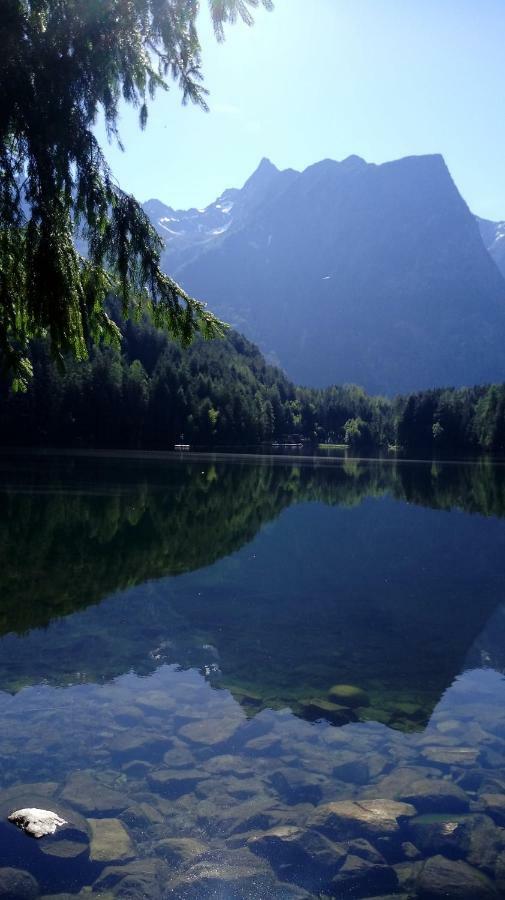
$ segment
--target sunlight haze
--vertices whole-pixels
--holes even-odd
[[[497,0],[458,0],[415,2],[360,0],[277,0],[273,14],[258,9],[252,30],[241,24],[228,28],[225,44],[217,44],[211,30],[205,5],[202,9],[203,68],[211,112],[206,115],[196,108],[182,106],[175,86],[167,96],[159,92],[150,110],[146,132],[139,134],[135,111],[124,110],[120,126],[126,154],[109,145],[108,158],[121,185],[143,201],[155,196],[174,207],[207,206],[227,187],[240,187],[265,155],[279,168],[304,168],[323,158],[342,159],[354,153],[376,164],[409,155],[442,152],[457,186],[474,213],[494,219],[505,217],[503,46],[505,31],[505,7]]]

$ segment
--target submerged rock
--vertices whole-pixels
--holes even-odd
[[[409,821],[409,833],[415,846],[419,848],[425,856],[433,856],[437,854],[442,854],[451,858],[458,858],[463,856],[463,817],[438,814],[416,816]]]
[[[110,866],[105,868],[93,886],[93,891],[101,895],[110,890],[118,897],[126,897],[130,900],[158,900],[167,894],[166,888],[170,874],[167,865],[160,860],[150,859],[142,859],[116,866]]]
[[[279,736],[275,734],[264,734],[255,738],[251,738],[244,746],[245,751],[254,755],[255,756],[277,756],[279,749],[281,746],[281,740]]]
[[[236,718],[210,718],[208,719],[198,719],[194,722],[182,726],[179,730],[179,735],[192,743],[209,746],[215,746],[226,743],[233,735],[243,720]]]
[[[286,880],[293,881],[306,887],[313,886],[320,887],[328,883],[342,866],[347,856],[347,850],[317,832],[313,832],[293,826],[280,826],[248,839],[249,849],[268,860],[276,872]]]
[[[344,684],[338,684],[331,687],[328,692],[328,696],[331,701],[347,707],[353,708],[369,706],[370,702],[368,694],[362,689],[356,686]]]
[[[109,863],[129,861],[135,857],[135,848],[132,840],[124,824],[117,819],[89,819],[91,831],[91,839],[90,858],[91,862]]]
[[[154,825],[159,825],[164,822],[164,818],[161,812],[152,805],[146,802],[140,802],[133,804],[124,811],[121,815],[122,820],[131,827],[144,828]]]
[[[387,799],[380,799],[372,800],[365,799],[357,801],[337,801],[319,806],[310,818],[308,823],[310,827],[321,832],[338,841],[350,839],[357,837],[377,837],[397,835],[400,829],[399,820],[415,816],[416,810],[412,805]]]
[[[250,760],[238,755],[226,754],[222,754],[210,758],[203,763],[204,769],[213,776],[219,777],[232,775],[237,778],[249,778],[254,775],[254,768]],[[280,743],[277,738],[277,743]]]
[[[256,830],[267,830],[279,824],[282,816],[279,810],[265,805],[265,800],[260,798],[253,799],[240,803],[227,804],[226,808],[221,808],[217,816],[215,801],[210,801],[204,806],[201,802],[198,806],[198,824],[206,829],[207,833],[217,833],[225,837],[229,837],[235,834],[246,834]]]
[[[469,809],[469,797],[460,787],[448,780],[431,778],[425,778],[416,780],[402,790],[398,791],[398,798],[414,805],[419,812],[463,812]]]
[[[0,896],[1,900],[34,900],[39,894],[39,887],[37,882],[33,876],[29,873],[19,869],[8,867],[4,867],[0,869]]]
[[[185,770],[183,769],[176,769],[160,768],[160,769],[150,772],[148,776],[148,782],[153,791],[161,795],[170,799],[177,799],[183,795],[194,791],[195,787],[202,781],[210,778],[209,773],[204,770],[200,770],[193,768]]]
[[[338,760],[333,769],[333,774],[338,780],[355,784],[363,785],[368,783],[370,776],[368,761],[363,759],[359,754],[348,751],[343,751],[338,755]]]
[[[428,746],[421,751],[424,758],[431,762],[445,766],[472,766],[476,764],[480,751],[478,748],[439,746]]]
[[[433,856],[438,854],[455,859],[464,858],[469,863],[491,873],[494,868],[499,853],[505,845],[502,829],[498,829],[490,817],[480,814],[468,814],[460,816],[436,815],[423,815],[410,820],[409,831],[415,843],[426,856]]]
[[[300,702],[299,706],[302,716],[311,721],[316,721],[322,719],[330,722],[335,725],[343,725],[356,720],[356,715],[350,707],[342,704],[338,704],[330,700],[314,698],[308,700],[304,700]]]
[[[404,797],[411,788],[414,782],[422,781],[432,777],[441,779],[441,771],[435,768],[409,765],[399,765],[393,771],[382,777],[375,783],[364,789],[363,795],[369,797],[385,797],[398,800]]]
[[[394,892],[398,886],[398,878],[393,868],[384,863],[367,860],[362,857],[349,854],[340,870],[332,880],[332,888],[331,893],[337,896],[364,898],[386,892]]]
[[[397,876],[400,889],[407,892],[408,898],[417,897],[416,886],[424,864],[423,860],[410,860],[408,861],[399,863],[393,866]]]
[[[156,855],[164,859],[169,863],[176,866],[180,866],[190,864],[208,852],[210,848],[208,844],[193,838],[165,838],[157,843],[155,850]]]
[[[54,812],[37,808],[23,808],[13,812],[8,816],[8,820],[30,836],[39,839],[45,836],[54,834],[57,828],[67,825],[67,821],[59,816]]]
[[[97,814],[108,815],[119,813],[131,805],[129,798],[121,792],[111,788],[97,780],[92,774],[84,772],[75,772],[68,780],[61,795],[62,799],[69,803],[74,805],[84,813],[92,816]]]
[[[308,772],[301,769],[287,767],[273,772],[269,779],[272,786],[279,795],[288,805],[292,805],[300,803],[305,803],[317,804],[322,798],[322,786],[325,782],[324,777],[312,772]]]
[[[247,850],[220,851],[211,858],[195,862],[168,885],[168,893],[177,898],[193,898],[199,900],[218,897],[235,898],[248,898],[248,900],[263,900],[267,898],[279,896],[278,885],[270,867]],[[285,893],[280,896],[294,896]]]
[[[149,732],[145,732],[140,730],[130,730],[118,733],[114,737],[109,743],[108,746],[113,755],[124,761],[133,760],[147,760],[151,762],[155,759],[160,759],[162,755],[167,749],[169,742],[165,735],[153,734]]]
[[[499,825],[505,825],[505,794],[491,793],[483,793],[480,797],[480,799],[484,805],[486,810]]]
[[[410,841],[406,841],[401,844],[401,848],[404,858],[411,861],[417,859],[421,856],[420,852],[416,846]]]
[[[499,896],[498,892],[489,878],[462,860],[450,860],[441,855],[436,855],[425,862],[421,869],[416,887],[418,894],[427,900],[436,900],[436,898],[454,898],[454,900],[490,900]]]

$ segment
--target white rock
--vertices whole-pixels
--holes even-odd
[[[7,819],[29,835],[35,838],[40,838],[46,835],[54,834],[57,828],[67,824],[67,821],[60,817],[55,813],[51,811],[34,808],[25,808],[12,812]]]

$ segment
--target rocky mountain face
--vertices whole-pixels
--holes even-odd
[[[144,207],[166,242],[163,265],[189,292],[206,301],[215,312],[254,341],[298,383],[321,386],[333,383],[358,383],[371,392],[391,394],[444,385],[462,385],[505,380],[505,282],[489,252],[501,243],[487,223],[477,222],[460,195],[440,155],[412,157],[376,166],[354,156],[340,162],[325,159],[302,172],[280,171],[265,159],[241,190],[228,190],[204,210],[177,211],[153,199]]]
[[[484,243],[488,251],[498,267],[501,273],[505,276],[505,221],[496,222],[476,217],[476,220]]]

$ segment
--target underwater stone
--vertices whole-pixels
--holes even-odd
[[[111,788],[95,779],[91,774],[78,772],[70,776],[61,795],[64,800],[74,805],[86,814],[94,814],[98,813],[103,815],[120,813],[130,805],[130,799],[124,794]]]
[[[505,892],[505,850],[498,855],[496,860],[494,872],[495,877],[497,885],[501,892]]]
[[[273,867],[284,880],[293,881],[307,886],[316,878],[320,884],[327,883],[344,863],[348,851],[317,832],[313,832],[294,826],[280,826],[261,834],[252,836],[248,841],[248,847],[254,853],[267,859]]]
[[[404,856],[406,860],[415,860],[419,858],[421,854],[417,847],[410,841],[406,841],[401,844],[401,849]]]
[[[33,796],[40,798],[45,797],[47,803],[47,797],[53,796],[59,788],[58,782],[38,782],[34,783],[29,783],[17,784],[0,792],[0,806],[2,809],[12,801],[16,801],[21,794],[26,797]]]
[[[421,751],[423,757],[429,761],[438,764],[450,766],[471,766],[476,764],[479,754],[479,749],[463,747],[446,747],[430,746],[425,748]]]
[[[260,694],[250,691],[232,691],[235,698],[243,707],[249,707],[253,709],[258,709],[265,703],[264,698]]]
[[[218,806],[224,801],[228,805],[235,800],[245,801],[254,797],[258,798],[263,795],[267,800],[269,796],[265,790],[265,785],[261,779],[252,777],[248,779],[239,779],[232,775],[228,777],[224,776],[219,779],[210,779],[200,782],[196,788],[196,794],[200,797],[210,800],[214,800]]]
[[[254,770],[251,761],[240,756],[228,754],[214,756],[203,763],[204,769],[214,776],[231,775],[240,779],[249,778],[254,774]]]
[[[300,701],[299,705],[302,716],[311,721],[315,721],[322,719],[330,722],[335,725],[343,725],[356,720],[356,715],[348,705],[338,704],[332,701],[318,698],[312,698],[312,699]]]
[[[170,875],[169,870],[165,863],[158,859],[141,859],[118,866],[110,866],[104,869],[93,885],[93,891],[102,895],[105,891],[112,890],[115,896],[127,897],[131,900],[159,900],[163,896],[167,896],[167,887]]]
[[[135,855],[135,847],[125,826],[117,819],[103,818],[105,819],[88,819],[91,829],[91,841],[90,858],[92,862],[109,863],[130,861]]]
[[[451,781],[429,778],[414,780],[408,787],[398,793],[399,799],[414,805],[419,812],[463,812],[469,809],[469,797],[463,790]]]
[[[365,799],[357,801],[344,800],[326,804],[319,806],[309,819],[308,824],[311,828],[318,830],[337,840],[345,840],[365,836],[370,838],[395,835],[399,832],[399,819],[407,818],[415,816],[416,811],[412,805],[382,798],[374,800]]]
[[[147,773],[154,765],[144,760],[135,759],[130,761],[126,762],[121,765],[122,770],[128,778],[140,778],[145,777]]]
[[[76,840],[67,839],[52,841],[42,843],[40,849],[47,856],[55,858],[68,860],[75,859],[88,853],[89,849],[89,843]]]
[[[415,817],[409,821],[409,833],[413,841],[427,857],[441,854],[451,858],[457,858],[464,855],[464,816],[450,816],[450,814],[429,814]]]
[[[193,754],[187,743],[183,741],[178,741],[172,745],[169,750],[167,750],[163,756],[163,763],[168,767],[173,769],[182,768],[186,769],[190,766],[194,766],[195,762]]]
[[[201,719],[182,726],[179,730],[179,735],[193,743],[212,746],[227,742],[235,732],[244,719],[235,718],[231,719],[216,719]]]
[[[394,892],[398,886],[398,881],[396,873],[393,868],[383,863],[373,862],[358,856],[349,854],[340,870],[332,880],[330,892],[338,897],[346,896],[358,898],[364,898],[376,895],[380,892]]]
[[[199,805],[198,823],[207,828],[217,828],[220,834],[228,837],[234,834],[245,834],[255,831],[266,831],[281,823],[281,811],[265,806],[265,801],[254,799],[240,803],[236,803],[220,810],[218,822],[216,818],[216,807],[214,802],[210,803],[207,815],[201,815],[202,804]]]
[[[334,777],[341,781],[362,785],[368,783],[370,777],[368,762],[363,760],[359,755],[348,751],[343,751],[339,754],[337,763],[333,768],[333,773]]]
[[[186,869],[183,873],[167,886],[172,896],[197,900],[209,897],[222,897],[245,898],[249,900],[264,900],[273,896],[278,896],[277,889],[278,885],[270,867],[246,849],[232,851],[228,850],[215,852],[212,858],[198,861]]]
[[[489,817],[484,815],[475,814],[458,816],[452,818],[448,815],[427,815],[414,818],[409,823],[409,830],[415,842],[426,856],[441,854],[447,857],[456,858],[464,857],[467,862],[491,873],[494,867],[499,852],[505,845],[501,832]]]
[[[2,867],[0,870],[0,896],[1,900],[34,900],[39,894],[39,887],[34,877],[29,873],[19,869],[8,867]]]
[[[175,711],[177,707],[177,703],[173,696],[166,692],[161,690],[148,690],[143,692],[136,700],[138,706],[146,709],[164,712],[168,712]]]
[[[133,804],[124,811],[121,815],[121,819],[129,825],[135,827],[144,828],[150,825],[162,824],[164,820],[162,813],[152,805],[146,802],[140,802]]]
[[[145,759],[152,761],[155,756],[158,760],[166,750],[170,742],[164,735],[154,734],[136,730],[128,730],[118,734],[109,742],[108,747],[112,753],[123,761]]]
[[[155,850],[156,855],[164,859],[169,863],[173,865],[179,866],[192,863],[209,851],[210,849],[209,845],[199,840],[192,838],[166,838],[156,843]]]
[[[266,756],[271,755],[276,756],[281,744],[281,740],[279,736],[275,734],[265,734],[249,740],[244,746],[245,751]]]
[[[367,840],[363,838],[357,838],[335,845],[344,849],[349,853],[356,856],[359,856],[372,862],[383,863],[386,861],[380,852]]]
[[[283,768],[272,773],[269,780],[273,788],[288,805],[307,802],[315,805],[322,799],[322,789],[321,785],[325,783],[325,778],[314,773],[295,768]]]
[[[505,825],[505,794],[487,793],[482,793],[479,798],[483,803],[486,810],[498,824]]]
[[[424,864],[424,860],[411,860],[399,863],[393,866],[397,876],[400,889],[407,892],[408,898],[417,897],[416,886]]]
[[[377,796],[395,799],[400,799],[409,789],[414,782],[422,780],[432,776],[440,779],[442,774],[440,770],[435,768],[418,766],[401,765],[388,774],[382,777],[375,783],[371,785],[364,790],[364,796],[377,797]]]
[[[328,696],[330,700],[344,706],[353,708],[366,706],[370,706],[370,700],[368,694],[362,689],[356,686],[343,684],[338,684],[331,687],[328,692]]]
[[[176,799],[194,790],[198,783],[210,777],[208,773],[202,770],[191,769],[187,770],[177,769],[174,770],[162,768],[158,770],[150,772],[148,776],[148,781],[151,788],[156,792],[170,799]]]
[[[13,812],[8,816],[8,820],[30,836],[39,839],[44,836],[54,834],[57,828],[68,824],[67,821],[51,811],[35,808],[23,808]]]
[[[425,862],[421,869],[417,883],[417,890],[420,896],[429,900],[435,900],[440,897],[449,898],[456,900],[490,900],[499,896],[497,891],[492,882],[483,874],[462,860],[450,860],[441,855],[436,855]]]
[[[454,719],[442,719],[437,721],[436,722],[436,728],[440,733],[445,734],[452,732],[456,732],[462,729],[462,724],[460,720]]]

